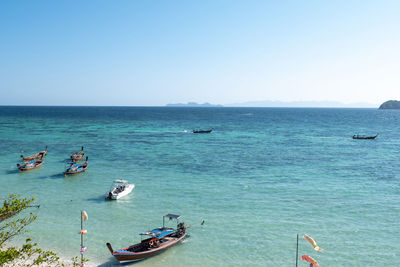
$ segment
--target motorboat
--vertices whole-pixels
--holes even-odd
[[[108,200],[115,200],[123,197],[129,194],[134,189],[135,185],[133,184],[128,184],[128,181],[120,179],[117,179],[116,181],[115,179],[109,191],[105,194],[105,198]]]

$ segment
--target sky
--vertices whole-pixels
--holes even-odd
[[[308,0],[300,1],[212,0],[184,1],[160,0],[111,1],[93,0],[79,1],[69,0],[45,1],[1,0],[0,5],[0,105],[80,105],[115,106],[157,106],[169,103],[208,102],[215,104],[226,104],[253,101],[338,101],[343,103],[364,102],[378,105],[389,99],[400,100],[400,1],[337,0],[330,1]]]

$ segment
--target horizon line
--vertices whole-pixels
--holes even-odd
[[[0,104],[0,107],[152,107],[175,108],[275,108],[279,109],[282,108],[291,108],[295,109],[308,108],[336,109],[379,109],[379,107],[341,107],[319,106],[306,106],[302,107],[296,106],[278,106],[280,107],[274,106],[235,106],[231,105],[223,106],[225,105],[213,106],[201,106],[203,105],[195,106],[188,106],[184,105],[180,106],[156,105],[4,105]]]

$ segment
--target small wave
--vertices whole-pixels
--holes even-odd
[[[185,130],[181,131],[169,131],[165,133],[191,133],[191,131]]]

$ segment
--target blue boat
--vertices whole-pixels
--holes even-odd
[[[70,163],[70,165],[64,173],[64,175],[68,175],[75,174],[83,172],[87,169],[88,165],[87,160],[88,162],[88,157],[86,157],[86,161],[82,164],[78,164],[74,162]]]
[[[42,158],[37,160],[35,160],[24,162],[24,164],[23,165],[17,164],[18,169],[21,171],[26,171],[34,169],[40,166],[43,162]]]

